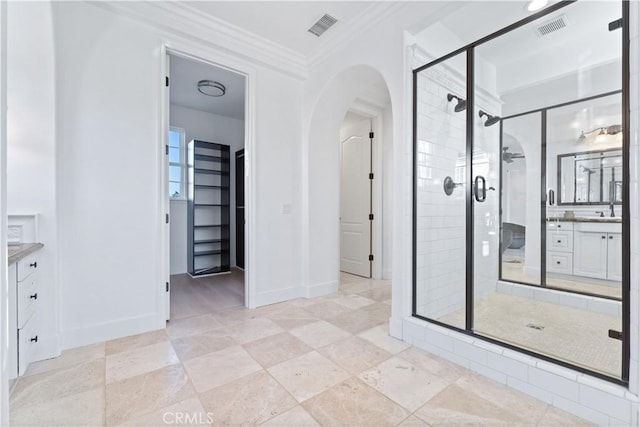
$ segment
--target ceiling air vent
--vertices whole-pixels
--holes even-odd
[[[565,14],[559,16],[545,22],[535,28],[536,34],[541,37],[548,35],[554,32],[562,29],[568,26],[568,21]]]
[[[323,15],[312,27],[307,30],[316,36],[320,36],[327,30],[337,22],[337,19],[327,14]]]

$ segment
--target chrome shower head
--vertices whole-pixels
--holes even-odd
[[[486,115],[487,119],[484,124],[485,128],[493,125],[499,122],[502,119],[498,116],[493,116],[487,113],[480,109],[479,113],[479,117],[481,118]]]
[[[452,99],[456,99],[458,101],[454,109],[455,112],[460,112],[465,110],[466,108],[466,100],[463,99],[457,96],[450,93],[448,94],[447,95],[447,100],[451,103]]]

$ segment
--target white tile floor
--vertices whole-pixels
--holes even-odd
[[[173,294],[181,300],[173,302],[174,317],[167,329],[66,351],[58,358],[32,364],[27,374],[18,381],[11,397],[11,425],[126,425],[130,426],[189,425],[351,426],[386,425],[416,426],[441,425],[588,425],[584,421],[387,336],[391,294],[389,282],[364,279],[343,274],[339,293],[310,300],[302,299],[250,310],[239,307],[222,309],[215,307],[229,304],[241,294],[229,284],[211,289],[187,289],[181,293],[173,282]],[[201,301],[205,294],[223,301]]]

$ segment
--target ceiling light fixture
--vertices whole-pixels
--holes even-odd
[[[548,0],[531,0],[528,2],[527,9],[528,11],[533,12],[537,11],[543,8],[548,4]]]
[[[220,97],[226,94],[226,87],[222,84],[216,81],[208,80],[202,80],[197,83],[197,88],[199,92],[205,95],[213,97]]]

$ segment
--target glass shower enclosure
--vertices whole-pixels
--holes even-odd
[[[559,3],[506,29],[414,69],[414,273],[413,316],[451,328],[615,382],[627,383],[629,372],[629,308],[628,103],[628,41],[624,38],[628,4],[620,2]]]

